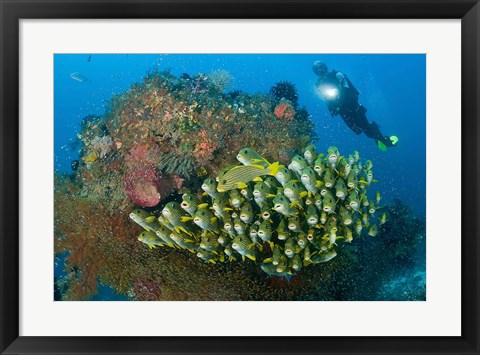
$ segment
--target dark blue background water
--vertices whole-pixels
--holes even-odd
[[[325,152],[329,145],[337,145],[342,155],[358,150],[363,158],[373,160],[375,179],[379,180],[374,189],[380,191],[384,198],[383,203],[399,198],[413,207],[418,216],[425,216],[426,170],[426,59],[424,55],[180,55],[102,55],[92,54],[89,62],[89,54],[73,55],[55,55],[55,100],[54,104],[55,124],[55,168],[61,171],[69,171],[71,159],[78,159],[78,154],[71,146],[79,129],[81,119],[90,114],[102,115],[108,107],[108,100],[115,94],[123,93],[134,83],[142,80],[149,70],[170,70],[176,75],[183,73],[195,74],[199,72],[208,73],[216,69],[226,69],[236,78],[233,89],[239,89],[248,92],[266,92],[278,81],[288,80],[295,84],[298,91],[300,105],[305,105],[311,115],[320,139],[317,143],[320,152]],[[322,60],[330,67],[345,73],[361,93],[359,101],[368,109],[367,116],[370,120],[376,121],[385,135],[397,135],[400,140],[398,146],[381,153],[372,140],[363,135],[359,136],[350,131],[340,117],[331,117],[324,102],[316,94],[314,88],[316,77],[310,68],[315,60]],[[85,82],[79,82],[69,78],[72,72],[78,72],[89,79]]]

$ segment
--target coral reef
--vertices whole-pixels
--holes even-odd
[[[408,269],[414,267],[415,263],[417,262],[418,258],[415,252],[421,243],[425,243],[425,232],[426,228],[425,221],[415,216],[412,208],[401,201],[397,199],[394,203],[386,208],[385,212],[393,222],[385,225],[385,238],[377,242],[382,244],[378,247],[384,250],[385,258],[396,264],[398,269]]]
[[[128,152],[125,157],[125,161],[127,165],[132,167],[145,166],[153,166],[157,165],[161,158],[162,154],[159,149],[157,145],[140,145],[140,144],[131,148]]]
[[[395,278],[385,284],[379,292],[379,299],[384,300],[420,301],[426,301],[426,276],[425,272],[416,272],[414,273],[410,271],[404,275]]]
[[[126,92],[111,99],[109,112],[104,116],[89,116],[84,119],[78,136],[81,146],[80,153],[81,159],[73,165],[76,183],[82,186],[84,196],[108,206],[111,212],[120,205],[123,210],[137,204],[150,207],[156,201],[152,198],[148,203],[144,198],[136,199],[132,194],[132,171],[138,168],[153,169],[161,176],[162,184],[171,177],[185,179],[187,185],[199,187],[202,178],[235,163],[233,154],[244,146],[251,146],[270,159],[286,162],[308,141],[315,139],[313,125],[306,111],[285,111],[284,117],[289,117],[288,122],[279,122],[273,110],[274,102],[265,94],[250,95],[242,92],[227,94],[221,93],[231,82],[231,75],[219,69],[209,75],[199,74],[192,76],[185,74],[177,77],[167,72],[149,74],[142,83],[135,84]],[[153,179],[150,183],[151,196],[155,195]],[[159,191],[162,199],[168,195]],[[173,184],[174,191],[178,189],[177,184]],[[124,183],[129,185],[125,191]]]
[[[96,293],[98,282],[111,282],[118,292],[126,291],[130,288],[128,259],[131,252],[136,251],[137,255],[142,252],[126,234],[135,232],[135,227],[129,223],[125,223],[126,215],[122,212],[118,212],[113,216],[108,213],[104,206],[80,196],[76,189],[67,189],[58,182],[54,197],[55,207],[54,214],[55,254],[67,253],[66,262],[66,270],[78,269],[76,275],[72,278],[67,293],[61,298],[70,300],[86,299]]]

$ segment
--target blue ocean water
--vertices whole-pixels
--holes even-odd
[[[255,55],[196,55],[155,54],[147,55],[125,54],[56,54],[55,59],[54,89],[55,93],[54,113],[55,117],[55,168],[60,171],[70,171],[70,162],[78,157],[78,153],[73,145],[82,119],[88,115],[102,115],[108,108],[108,104],[113,95],[124,93],[134,82],[140,82],[148,72],[156,70],[170,70],[174,75],[205,73],[218,69],[228,70],[235,78],[234,88],[250,93],[267,92],[277,82],[286,80],[294,83],[298,91],[300,106],[305,106],[312,116],[319,139],[316,144],[319,151],[324,153],[331,144],[337,146],[342,154],[348,154],[357,149],[365,159],[371,159],[374,165],[375,179],[379,181],[375,188],[383,193],[384,199],[382,203],[388,203],[398,198],[412,207],[419,217],[424,217],[426,211],[426,56],[421,54],[371,54],[359,55],[331,54],[305,55],[289,54]],[[328,111],[325,103],[319,98],[314,86],[317,77],[311,70],[314,60],[322,60],[332,69],[340,71],[346,75],[360,92],[359,102],[368,109],[367,116],[369,120],[377,122],[385,135],[397,135],[400,141],[396,147],[385,152],[380,151],[371,139],[363,135],[357,135],[348,128],[340,117],[332,117]],[[80,81],[71,78],[71,73],[79,73],[86,80]]]

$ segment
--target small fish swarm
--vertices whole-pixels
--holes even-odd
[[[154,213],[136,210],[130,216],[150,234],[150,239],[144,240],[145,232],[138,238],[152,248],[159,246],[188,250],[207,262],[211,263],[243,261],[256,263],[265,272],[272,275],[293,275],[307,266],[330,261],[337,255],[336,248],[343,243],[352,243],[353,239],[377,236],[379,227],[386,223],[386,214],[379,216],[377,204],[381,198],[378,192],[373,200],[368,199],[367,191],[373,182],[372,161],[362,162],[358,153],[341,157],[336,147],[330,147],[326,156],[316,154],[316,149],[311,145],[310,155],[305,151],[305,157],[295,156],[285,172],[285,166],[282,176],[289,175],[288,182],[277,173],[273,176],[263,176],[239,188],[224,192],[210,191],[196,193],[198,208],[191,210],[182,204],[170,205],[173,210],[175,206],[184,208],[173,222],[164,207],[157,219]],[[208,227],[197,223],[200,209],[207,209],[213,218],[208,218]],[[165,229],[174,242],[165,242]],[[140,221],[135,219],[134,214],[143,216]],[[288,202],[282,210],[280,201]],[[242,242],[247,247],[241,249]],[[310,172],[310,179],[305,179]],[[223,180],[221,175],[216,180]]]

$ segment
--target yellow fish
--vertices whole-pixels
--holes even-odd
[[[279,163],[275,162],[266,168],[260,165],[238,166],[234,167],[224,174],[221,178],[216,189],[220,192],[224,192],[237,188],[245,188],[248,182],[254,181],[261,176],[268,175],[275,176],[279,168]]]
[[[92,163],[96,161],[97,160],[97,156],[94,152],[90,152],[90,153],[83,157],[82,159],[87,163]]]

